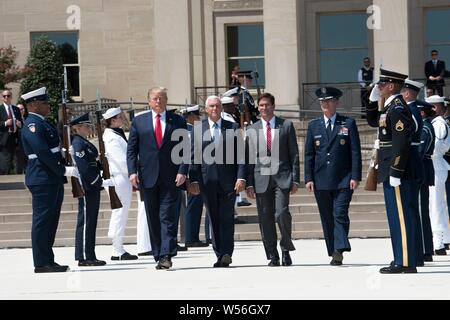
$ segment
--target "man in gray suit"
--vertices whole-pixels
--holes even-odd
[[[265,93],[259,99],[258,106],[261,116],[261,120],[252,125],[247,131],[249,171],[247,194],[249,198],[256,199],[261,232],[269,266],[280,266],[280,259],[277,246],[276,222],[279,227],[281,235],[282,265],[287,266],[293,265],[289,252],[295,250],[291,237],[292,229],[292,219],[289,209],[289,196],[297,192],[300,181],[299,160],[299,151],[295,129],[291,121],[274,116],[275,104],[275,97],[269,93]]]

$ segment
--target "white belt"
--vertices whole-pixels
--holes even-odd
[[[56,147],[49,150],[51,151],[51,152],[55,154],[56,153],[60,152],[60,147]],[[31,159],[36,159],[38,158],[36,154],[29,154],[28,157],[28,159],[33,160]]]
[[[411,146],[419,146],[422,144],[417,142],[413,142],[412,141]]]

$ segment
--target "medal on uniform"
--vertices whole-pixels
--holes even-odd
[[[316,146],[319,147],[320,145],[320,140],[317,140],[316,142]]]
[[[382,132],[383,135],[386,135],[387,133],[386,129],[383,129]]]
[[[345,139],[341,139],[340,142],[340,143],[343,147],[346,143]]]

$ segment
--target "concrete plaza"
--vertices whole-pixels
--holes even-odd
[[[70,247],[55,249],[56,261],[61,264],[70,264],[71,272],[56,274],[33,274],[31,249],[22,249],[0,250],[0,299],[143,299],[184,300],[248,299],[253,300],[267,299],[271,300],[312,299],[450,299],[450,256],[435,257],[435,261],[419,269],[419,274],[395,275],[382,275],[378,273],[379,268],[386,265],[392,258],[390,239],[352,239],[353,252],[345,255],[344,266],[338,267],[330,266],[323,240],[302,240],[294,241],[297,249],[292,255],[294,265],[290,267],[268,268],[261,242],[237,242],[232,265],[227,269],[212,269],[215,258],[211,248],[194,248],[182,253],[173,259],[174,267],[171,271],[155,271],[155,262],[150,257],[130,262],[113,262],[109,260],[111,250],[110,246],[99,246],[96,251],[99,259],[105,259],[108,263],[105,267],[80,269],[73,260],[74,249]],[[131,253],[135,252],[135,246],[127,246]]]

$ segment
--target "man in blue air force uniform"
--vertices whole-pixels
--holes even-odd
[[[21,95],[27,104],[29,115],[25,121],[22,132],[22,141],[25,154],[28,158],[25,181],[32,195],[32,247],[35,273],[62,272],[68,271],[68,266],[61,266],[55,263],[52,248],[55,239],[64,193],[63,185],[66,181],[64,176],[77,176],[79,172],[73,167],[65,167],[62,160],[59,137],[55,127],[44,119],[51,112],[45,87],[37,90]]]
[[[339,99],[342,95],[341,90],[331,87],[324,87],[316,91],[324,115],[309,123],[305,148],[305,181],[307,190],[315,194],[320,214],[327,247],[328,255],[332,256],[331,265],[342,265],[343,257],[343,252],[352,251],[348,238],[350,223],[348,212],[353,193],[361,180],[361,150],[359,136],[355,120],[351,118],[336,113],[336,109],[339,103]]]

